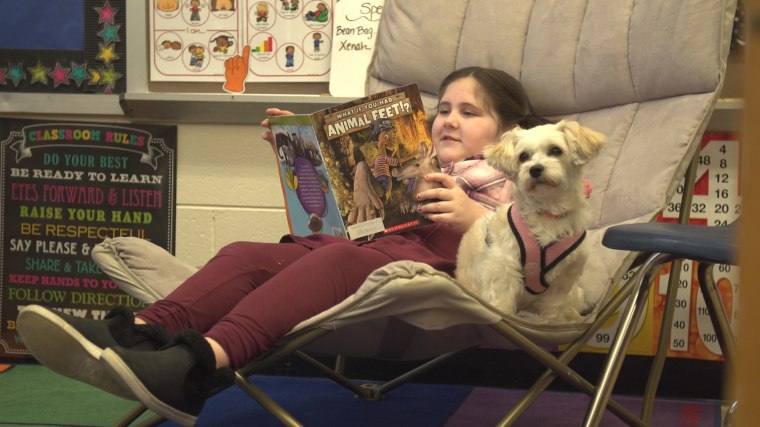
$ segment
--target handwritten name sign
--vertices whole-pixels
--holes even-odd
[[[379,22],[385,0],[341,0],[336,3],[336,12],[333,33],[333,43],[331,56],[330,89],[330,95],[344,97],[360,97],[365,95],[365,88],[366,70],[372,57]]]

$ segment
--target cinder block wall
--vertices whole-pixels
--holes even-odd
[[[179,124],[178,129],[177,199],[176,241],[175,254],[181,259],[195,266],[201,266],[226,244],[242,240],[268,242],[276,242],[288,229],[274,154],[269,145],[260,138],[263,129],[259,126],[243,125],[207,125]]]

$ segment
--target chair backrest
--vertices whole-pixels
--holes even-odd
[[[589,168],[589,178],[595,187],[592,202],[595,214],[594,228],[626,221],[649,221],[660,211],[672,193],[695,150],[723,83],[736,0],[501,0],[432,0],[420,1],[386,0],[377,37],[376,51],[368,73],[368,92],[415,81],[425,93],[426,105],[431,108],[435,105],[439,83],[451,71],[471,64],[503,69],[522,81],[537,114],[553,119],[572,118],[609,136],[609,142],[603,153]]]
[[[434,114],[439,84],[448,73],[463,66],[476,65],[502,69],[522,81],[536,113],[550,119],[570,118],[609,136],[603,152],[588,166],[588,178],[594,187],[590,201],[594,214],[588,235],[595,251],[581,281],[617,280],[628,267],[630,258],[602,247],[601,239],[605,229],[613,224],[651,221],[665,207],[697,150],[700,139],[717,101],[725,73],[736,0],[457,0],[386,0],[378,32],[374,56],[368,69],[367,92],[417,81],[430,114]]]

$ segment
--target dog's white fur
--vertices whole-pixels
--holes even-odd
[[[516,128],[503,134],[499,143],[485,147],[484,156],[489,164],[504,173],[513,184],[512,191],[513,202],[519,206],[527,224],[540,246],[544,247],[564,237],[586,229],[589,213],[583,182],[585,165],[598,154],[606,140],[605,136],[573,121],[563,120],[556,124],[541,125],[528,130]],[[527,315],[538,320],[571,322],[580,320],[585,308],[583,290],[575,284],[585,264],[588,254],[586,240],[550,271],[546,278],[551,287],[536,296],[525,290],[519,247],[507,219],[507,211],[510,204],[504,204],[494,212],[485,214],[463,236],[457,256],[456,278],[463,285],[504,313]]]

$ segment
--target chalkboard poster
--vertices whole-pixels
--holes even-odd
[[[80,317],[102,319],[113,306],[123,305],[138,311],[143,305],[140,301],[122,292],[90,259],[90,249],[108,237],[133,236],[148,239],[173,253],[174,239],[176,178],[176,126],[144,125],[114,126],[93,123],[51,122],[24,120],[0,120],[0,171],[2,178],[0,195],[0,357],[20,356],[28,353],[14,327],[17,314],[27,304],[40,304]]]

